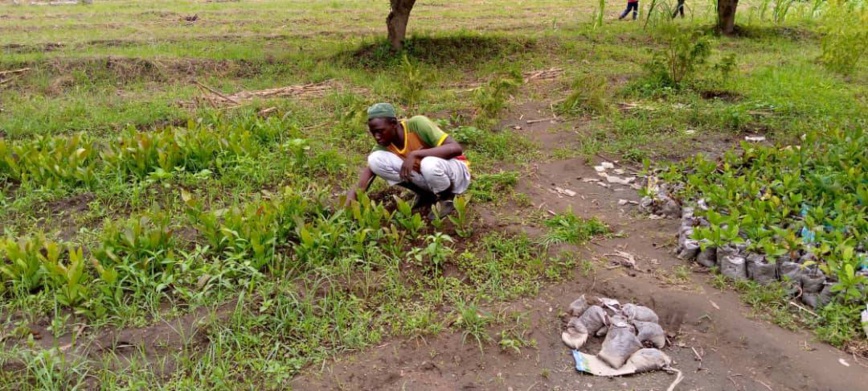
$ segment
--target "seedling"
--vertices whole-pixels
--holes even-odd
[[[468,195],[464,196],[459,196],[455,197],[454,202],[455,211],[454,216],[448,216],[455,226],[456,232],[460,237],[465,238],[470,237],[473,232],[471,225],[472,221],[470,219],[468,207],[473,195]]]

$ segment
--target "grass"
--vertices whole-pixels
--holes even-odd
[[[575,216],[570,209],[566,213],[554,216],[548,219],[544,224],[549,228],[549,232],[543,239],[543,243],[547,245],[565,243],[579,245],[583,244],[595,236],[610,233],[610,228],[597,218],[585,219]]]
[[[711,277],[711,282],[714,287],[721,290],[732,289],[739,292],[742,300],[751,307],[750,316],[754,318],[767,321],[790,330],[797,330],[801,327],[811,324],[813,320],[806,314],[800,312],[789,304],[788,289],[783,283],[777,282],[766,285],[761,285],[751,281],[734,281],[715,271]]]
[[[866,66],[861,62],[845,77],[818,64],[822,49],[806,4],[794,4],[783,17],[759,16],[758,3],[747,2],[739,15],[743,38],[709,37],[712,65],[733,54],[738,67],[725,81],[709,68],[676,90],[651,84],[645,64],[666,47],[666,36],[707,32],[713,10],[697,4],[690,20],[651,19],[646,30],[634,23],[592,23],[599,2],[420,2],[414,10],[405,57],[390,54],[383,39],[387,2],[270,0],[251,4],[121,0],[74,7],[0,6],[0,70],[31,69],[0,86],[0,205],[0,230],[3,236],[0,316],[8,349],[0,353],[0,389],[72,388],[94,379],[104,388],[282,388],[303,368],[338,354],[360,350],[393,336],[420,338],[452,330],[484,349],[495,342],[509,352],[533,347],[525,320],[482,314],[497,304],[537,294],[545,283],[564,280],[576,267],[587,277],[595,271],[592,261],[575,262],[574,253],[547,254],[547,244],[580,244],[609,230],[598,219],[583,220],[570,212],[550,218],[543,238],[504,234],[483,226],[476,212],[439,230],[384,207],[392,198],[365,199],[353,209],[338,208],[335,196],[351,185],[372,144],[364,131],[364,109],[374,100],[401,103],[401,114],[427,114],[467,147],[474,178],[470,209],[534,204],[515,187],[547,153],[523,132],[497,126],[520,102],[565,100],[561,119],[579,124],[573,145],[562,145],[549,156],[557,159],[613,153],[633,161],[689,156],[708,138],[740,137],[754,131],[789,141],[811,128],[851,128],[865,125]],[[204,312],[199,331],[156,360],[142,352],[123,357],[112,351],[93,362],[28,341],[29,325],[48,316],[54,335],[73,333],[82,324],[92,333],[129,327],[152,327]],[[253,100],[236,109],[189,103],[203,94],[193,80],[225,93],[329,81],[335,86],[323,94]],[[841,342],[853,337],[839,320],[845,310],[830,306],[818,332]],[[516,73],[560,67],[567,76],[547,84],[516,85]],[[734,100],[702,98],[709,89],[729,93]],[[745,294],[747,300],[764,306],[775,298]],[[268,117],[257,114],[270,106],[276,109]],[[196,13],[196,23],[181,20]],[[688,272],[675,269],[679,281]]]

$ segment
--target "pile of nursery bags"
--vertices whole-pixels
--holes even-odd
[[[672,361],[666,354],[659,350],[666,345],[666,337],[664,331],[658,323],[658,316],[650,308],[632,304],[621,305],[616,299],[598,298],[598,304],[590,305],[583,294],[579,299],[572,302],[567,311],[570,318],[562,335],[563,342],[572,348],[578,370],[600,376],[616,376],[670,368]],[[604,337],[600,352],[596,356],[578,352],[590,336]]]
[[[749,279],[763,285],[778,280],[787,281],[791,294],[799,297],[804,304],[816,309],[830,302],[833,295],[831,288],[834,282],[826,278],[816,265],[808,266],[808,261],[814,260],[814,255],[808,252],[799,253],[794,259],[788,253],[769,262],[765,255],[747,251],[748,243],[733,243],[715,247],[709,245],[702,249],[699,241],[691,238],[695,227],[710,225],[705,219],[695,217],[693,208],[685,207],[682,211],[677,250],[679,258],[689,261],[694,261],[706,267],[718,267],[721,274],[735,280]]]

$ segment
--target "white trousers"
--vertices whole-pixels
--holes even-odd
[[[454,158],[447,160],[435,157],[424,157],[420,163],[420,172],[414,171],[411,176],[412,182],[419,187],[437,194],[450,189],[453,194],[463,194],[469,186],[471,177],[468,167],[460,160]],[[374,151],[368,157],[368,167],[378,176],[384,179],[392,186],[405,181],[400,176],[401,168],[404,162],[400,156],[388,151]]]

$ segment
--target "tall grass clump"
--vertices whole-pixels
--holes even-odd
[[[573,92],[559,106],[560,111],[564,113],[604,115],[610,113],[612,109],[610,93],[608,89],[608,81],[605,77],[595,74],[585,74],[575,79],[571,86]]]
[[[574,244],[578,245],[583,244],[595,236],[602,235],[610,232],[608,226],[597,218],[585,219],[577,216],[570,210],[565,213],[554,216],[545,221],[545,225],[549,228],[549,233],[543,238],[543,243],[547,245],[562,243]]]
[[[602,27],[604,23],[605,9],[606,4],[605,0],[598,0],[597,5],[594,11],[593,19],[594,21],[593,28],[598,28]]]
[[[829,70],[846,75],[853,73],[868,50],[868,4],[862,1],[829,0],[820,21],[821,25],[820,30],[823,35],[821,39],[821,46],[822,52],[820,60]]]
[[[474,101],[478,109],[477,120],[477,124],[481,127],[485,127],[496,122],[498,116],[502,110],[506,108],[507,102],[510,97],[519,87],[523,82],[523,78],[520,72],[514,71],[505,76],[497,78],[482,86],[474,91]]]

